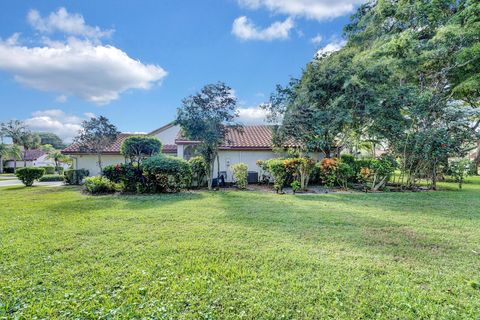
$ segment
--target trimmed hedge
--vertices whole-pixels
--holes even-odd
[[[190,185],[192,178],[192,171],[190,166],[186,160],[175,157],[159,155],[146,159],[143,163],[142,167],[143,171],[143,176],[147,179],[142,191],[140,192],[178,192],[182,189],[186,189]]]
[[[73,185],[79,185],[82,183],[83,179],[89,175],[89,171],[85,169],[81,169],[77,170],[69,169],[71,170],[66,170],[64,174],[64,180],[66,184]]]
[[[4,173],[8,173],[13,174],[14,172],[14,168],[12,167],[4,167],[3,172]]]
[[[248,167],[246,164],[242,163],[237,163],[232,166],[233,174],[235,181],[236,184],[239,189],[246,189],[248,184]]]
[[[110,165],[105,167],[102,172],[102,175],[111,181],[115,183],[121,184],[121,190],[128,192],[136,192],[141,189],[145,179],[142,174],[142,170],[136,166],[131,164],[118,164],[116,165]]]
[[[92,177],[87,177],[85,180],[84,186],[86,191],[92,194],[104,194],[113,193],[117,190],[116,189],[115,183],[114,183],[105,177],[101,176],[96,176]]]
[[[45,175],[38,180],[41,182],[47,182],[60,181],[64,181],[64,176],[59,174],[48,174],[46,175]]]
[[[53,166],[43,166],[39,168],[43,168],[45,170],[45,174],[48,175],[55,174],[55,167]]]
[[[28,187],[33,185],[34,181],[39,179],[44,175],[45,171],[43,168],[31,167],[26,167],[17,169],[15,174],[19,180],[21,180],[24,185]]]

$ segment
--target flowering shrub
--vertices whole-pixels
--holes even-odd
[[[248,168],[246,164],[242,163],[237,163],[232,166],[233,174],[236,184],[239,189],[245,189],[247,188],[248,180]]]
[[[136,192],[140,185],[144,184],[144,178],[141,169],[135,165],[131,164],[118,164],[105,167],[102,172],[103,176],[115,183],[119,183],[122,191],[129,192]]]
[[[325,185],[329,187],[333,187],[335,184],[337,180],[337,171],[339,167],[339,160],[336,158],[323,158],[319,164],[320,172],[321,179]]]

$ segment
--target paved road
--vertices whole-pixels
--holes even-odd
[[[8,186],[12,186],[23,185],[21,181],[17,180],[0,180],[0,187]],[[63,182],[59,181],[55,182],[34,182],[34,186],[48,186],[53,187],[62,186],[63,184]]]

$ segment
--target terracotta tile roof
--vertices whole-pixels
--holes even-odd
[[[138,136],[139,134],[120,133],[117,137],[113,144],[107,147],[102,153],[109,154],[120,154],[120,149],[122,144],[125,139],[131,136]],[[73,143],[62,151],[63,154],[81,154],[88,153],[81,150],[79,143]],[[162,152],[167,153],[176,153],[177,149],[177,145],[163,145]]]
[[[166,144],[162,146],[162,152],[165,153],[176,153],[177,151],[177,145],[171,144]]]
[[[265,125],[252,125],[248,126],[244,126],[240,129],[230,129],[226,137],[225,141],[220,148],[224,150],[235,149],[251,149],[270,150],[274,147],[272,142],[273,134],[273,126]],[[181,132],[178,133],[176,141],[179,144],[186,144],[199,143],[199,141],[190,141],[183,136]],[[285,147],[292,147],[299,146],[299,144],[292,141],[289,141]]]
[[[27,150],[26,153],[25,159],[23,159],[24,155],[23,150],[21,153],[21,160],[32,161],[36,160],[41,157],[45,155],[47,153],[40,149],[30,149],[32,150]],[[7,161],[14,160],[12,157],[11,159],[7,159]]]

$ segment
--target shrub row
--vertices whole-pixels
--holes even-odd
[[[71,170],[66,170],[64,173],[64,180],[66,184],[71,185],[79,185],[83,182],[84,178],[88,176],[89,175],[89,171],[85,169],[81,169],[77,170],[69,169]]]
[[[59,174],[47,174],[43,176],[38,180],[41,182],[49,182],[60,181],[64,181],[64,176]]]
[[[151,193],[177,192],[190,186],[192,181],[192,166],[186,161],[176,157],[162,155],[158,155],[145,159],[139,167],[138,164],[118,164],[105,167],[102,173],[103,177],[113,183],[118,184],[117,188],[124,192]],[[103,184],[103,181],[97,180],[90,180],[90,184],[97,183]],[[197,170],[197,179],[199,174]]]

